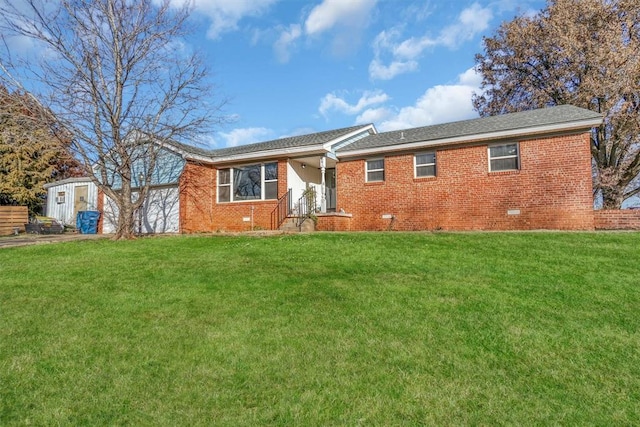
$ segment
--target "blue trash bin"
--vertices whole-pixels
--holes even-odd
[[[78,231],[82,234],[97,234],[97,228],[98,220],[100,216],[100,212],[96,211],[79,211],[77,215],[76,222],[76,227]]]

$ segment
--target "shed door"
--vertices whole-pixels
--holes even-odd
[[[75,187],[74,194],[74,219],[79,211],[86,211],[88,207],[88,185],[84,185]]]

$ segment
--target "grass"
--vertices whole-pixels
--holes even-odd
[[[370,425],[492,425],[497,424],[640,425],[640,233],[436,233],[320,234],[265,237],[187,236],[120,242],[98,240],[0,250],[0,425]]]

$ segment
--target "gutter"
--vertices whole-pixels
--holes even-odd
[[[227,163],[231,163],[244,160],[259,159],[280,158],[284,156],[289,157],[300,155],[322,155],[328,152],[323,148],[322,143],[318,145],[302,147],[294,147],[286,149],[282,149],[266,150],[222,157],[217,157],[209,161],[214,164]]]

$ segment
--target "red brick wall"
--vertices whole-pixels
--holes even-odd
[[[489,173],[487,144],[437,150],[437,178],[414,178],[413,153],[385,156],[385,181],[380,183],[365,183],[365,160],[342,161],[337,164],[337,207],[353,215],[352,230],[482,230],[543,229],[593,229],[591,162],[589,147],[589,133],[520,141],[521,170]],[[508,215],[507,210],[520,210],[520,215]],[[382,214],[392,214],[394,219],[381,219]]]
[[[181,231],[186,233],[199,232],[226,231],[245,231],[251,229],[251,221],[245,222],[242,218],[251,218],[253,209],[253,224],[256,229],[271,229],[271,214],[277,204],[277,200],[222,203],[217,203],[216,193],[217,183],[217,170],[214,166],[188,162],[182,175],[180,183],[181,193],[180,207]],[[287,160],[279,160],[278,165],[278,197],[283,196],[287,190]]]
[[[316,231],[351,231],[352,216],[336,214],[318,214],[317,217]]]
[[[212,204],[215,196],[214,185],[216,173],[212,165],[191,162],[187,162],[179,182],[180,192],[180,232],[184,233],[203,232],[208,232],[213,231],[212,217]]]
[[[640,209],[626,210],[598,210],[594,211],[594,216],[595,228],[599,230],[640,230]]]

